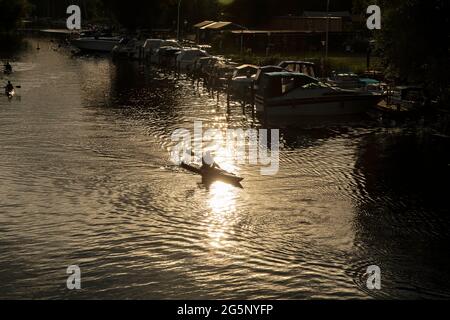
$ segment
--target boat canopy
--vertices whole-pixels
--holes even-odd
[[[284,61],[279,64],[279,66],[288,71],[302,73],[314,77],[316,76],[315,64],[311,62],[299,61]]]
[[[259,67],[254,65],[248,64],[244,64],[242,65],[241,65],[235,68],[239,70],[246,69],[258,69]]]
[[[280,71],[276,72],[269,72],[264,75],[270,78],[284,78],[288,77],[289,78],[302,79],[306,80],[307,79],[311,82],[318,82],[318,80],[306,74],[294,72],[282,71]]]
[[[248,64],[244,64],[235,68],[236,69],[234,72],[233,77],[248,76],[255,75],[258,71],[259,68],[257,66]]]
[[[316,65],[312,62],[300,61],[284,61],[282,62],[278,65],[282,67],[284,66],[292,64],[300,64],[312,66],[314,66]]]
[[[283,95],[295,89],[300,88],[322,87],[327,86],[318,80],[314,78],[302,73],[282,72],[270,72],[272,73],[267,73],[262,76],[261,83],[258,90],[258,94],[267,98],[275,97]]]

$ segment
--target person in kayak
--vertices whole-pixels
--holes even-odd
[[[207,152],[202,159],[202,165],[201,169],[202,171],[206,171],[215,169],[222,170],[222,169],[214,160],[210,152]]]
[[[6,62],[4,66],[4,69],[5,73],[12,73],[12,65],[8,62]]]
[[[14,87],[10,81],[8,81],[7,85],[5,87],[5,93],[8,94],[14,90]]]

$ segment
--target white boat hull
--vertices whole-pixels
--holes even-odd
[[[83,51],[90,51],[110,53],[116,45],[118,45],[121,39],[115,38],[97,38],[99,39],[91,38],[81,38],[72,41],[72,44],[79,49]]]
[[[263,113],[269,116],[329,116],[352,115],[362,114],[366,113],[378,103],[381,98],[382,97],[374,96],[348,97],[341,97],[337,100],[331,100],[326,98],[306,99],[286,101],[274,99],[269,99],[267,102],[262,99],[256,99],[256,109],[258,113]]]

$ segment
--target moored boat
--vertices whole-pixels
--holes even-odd
[[[343,89],[359,89],[364,88],[365,84],[364,82],[360,80],[360,78],[357,74],[353,73],[336,73],[334,71],[330,78],[326,79],[326,83],[334,87],[337,87]]]
[[[143,49],[142,48],[143,42],[139,40],[134,38],[132,39],[126,38],[124,38],[120,40],[119,44],[113,47],[112,52],[113,57],[120,58],[134,59],[138,59],[143,55],[142,53]]]
[[[299,61],[282,61],[278,66],[286,70],[286,71],[293,72],[302,73],[312,77],[316,77],[316,68],[315,64],[311,62]]]
[[[234,94],[240,97],[244,96],[253,86],[254,82],[256,78],[256,75],[259,69],[257,66],[246,64],[236,67],[231,80],[231,88]]]
[[[345,90],[331,87],[323,83],[316,79],[301,73],[279,72],[268,73],[263,75],[255,97],[256,106],[257,112],[264,113],[267,115],[282,116],[329,116],[363,114],[367,112],[378,104],[384,96],[371,92],[364,92],[353,90]]]
[[[119,44],[122,38],[118,37],[82,37],[77,39],[72,40],[72,45],[83,51],[91,51],[108,53],[112,52],[113,48]]]

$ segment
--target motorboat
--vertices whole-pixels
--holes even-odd
[[[82,51],[91,51],[108,53],[112,52],[113,48],[118,45],[119,45],[122,38],[113,36],[90,36],[88,37],[81,37],[77,39],[72,40],[72,45],[76,47]]]
[[[270,73],[273,72],[287,72],[287,70],[279,66],[275,66],[269,65],[271,66],[264,66],[259,68],[255,77],[254,86],[254,90],[257,91],[258,91],[259,85],[264,74]]]
[[[236,94],[241,95],[245,95],[245,93],[249,91],[249,89],[253,87],[253,84],[256,78],[256,75],[259,69],[260,68],[254,65],[245,64],[237,67],[234,71],[231,82],[232,91]]]
[[[216,88],[223,88],[223,89],[227,88],[236,68],[240,65],[227,60],[217,60],[211,68],[211,72],[209,78],[212,86]]]
[[[158,57],[158,64],[162,66],[169,67],[176,67],[176,60],[177,56],[181,53],[181,49],[178,47],[174,47],[168,46],[166,47],[162,47],[157,50],[156,54]]]
[[[190,71],[192,71],[197,60],[203,57],[208,57],[209,55],[207,52],[199,49],[193,48],[185,48],[187,49],[182,50],[180,54],[177,57],[177,66],[179,70]]]
[[[257,112],[270,116],[325,116],[348,115],[361,114],[365,113],[378,104],[383,98],[382,94],[371,92],[365,92],[354,90],[348,90],[332,87],[322,82],[317,79],[301,73],[285,72],[274,72],[263,74],[258,89],[255,94],[255,102]]]
[[[112,49],[112,53],[114,57],[133,59],[139,59],[140,55],[141,55],[143,42],[143,41],[133,38],[134,39],[124,38]]]
[[[261,80],[263,75],[268,73],[275,72],[295,72],[304,74],[314,78],[316,77],[316,68],[314,63],[302,61],[284,61],[276,65],[263,66],[259,69],[255,77],[254,87],[257,91]]]
[[[143,49],[144,57],[148,60],[153,63],[159,63],[159,57],[158,52],[160,48],[165,47],[173,47],[181,49],[183,48],[177,40],[168,39],[170,40],[158,39],[148,39],[144,42],[143,47]]]
[[[339,73],[333,72],[332,74],[325,82],[330,85],[334,87],[336,87],[344,89],[360,89],[365,87],[365,83],[364,82],[360,80],[360,78],[357,74],[353,73]]]
[[[424,88],[421,86],[398,86],[388,91],[388,104],[394,106],[399,110],[405,110],[410,111],[419,109],[433,102],[428,100]]]

